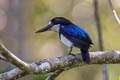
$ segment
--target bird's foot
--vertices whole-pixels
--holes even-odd
[[[69,53],[68,55],[76,56],[75,55],[75,54]]]

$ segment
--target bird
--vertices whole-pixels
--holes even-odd
[[[89,54],[89,49],[93,43],[88,33],[84,30],[76,25],[66,18],[64,17],[54,17],[54,18],[50,20],[47,26],[35,32],[35,33],[39,33],[47,31],[54,31],[58,33],[59,33],[59,37],[62,43],[71,49],[69,50],[68,55],[72,55],[72,53],[71,53],[74,48],[76,48],[80,50],[81,52],[83,62],[87,63],[85,64],[90,64],[91,62]]]

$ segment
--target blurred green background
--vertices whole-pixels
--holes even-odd
[[[29,62],[38,61],[43,59],[50,58],[67,55],[68,49],[68,48],[61,43],[58,37],[58,36],[59,35],[54,32],[48,32],[39,34],[35,34],[34,32],[39,29],[47,25],[49,21],[53,18],[57,16],[62,16],[67,18],[80,27],[84,29],[90,34],[93,41],[94,45],[90,50],[91,51],[98,51],[98,39],[96,26],[94,18],[94,13],[93,0],[0,0],[0,41],[11,51],[21,59],[27,62]],[[107,0],[99,0],[99,11],[102,28],[103,33],[104,49],[105,50],[109,51],[114,50],[120,50],[119,44],[120,38],[120,33],[119,35],[120,29],[120,25],[117,24],[113,16]],[[64,72],[55,80],[103,80],[102,67],[101,65],[91,65],[90,66],[78,67]],[[115,65],[109,64],[111,65],[107,65],[108,75],[109,80],[117,80],[120,76],[119,64],[113,64]],[[48,76],[46,75],[30,75],[20,79],[18,80],[43,80]],[[0,68],[1,72],[9,70],[13,68],[13,65],[0,61]],[[112,0],[112,2],[118,14],[120,14],[120,0]],[[75,50],[73,52],[78,52],[80,51]]]

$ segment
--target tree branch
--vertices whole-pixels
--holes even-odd
[[[46,74],[54,71],[60,69],[66,70],[70,69],[74,67],[80,66],[84,66],[88,64],[83,63],[82,60],[81,56],[80,54],[76,54],[75,56],[70,55],[63,57],[59,57],[50,59],[46,59],[41,61],[30,64],[31,65],[35,66],[37,69],[37,70],[32,72],[32,74]],[[120,52],[118,51],[112,51],[110,52],[91,52],[90,54],[92,62],[91,64],[108,64],[112,63],[110,64],[120,63]],[[20,68],[16,68],[8,72],[1,74],[0,75],[0,79],[5,80],[17,79],[25,76],[31,73],[26,73],[26,72],[19,69]]]
[[[12,80],[20,78],[25,76],[29,74],[46,74],[51,72],[55,72],[49,76],[46,80],[51,80],[55,78],[55,76],[59,75],[62,71],[67,70],[75,67],[88,65],[89,64],[85,64],[82,60],[81,54],[70,55],[61,57],[53,58],[49,59],[45,59],[41,61],[37,62],[34,62],[30,64],[26,63],[22,61],[12,53],[2,45],[0,47],[0,54],[6,58],[10,62],[18,68],[15,68],[7,72],[3,73],[0,74],[0,80]],[[111,64],[120,63],[120,51],[112,51],[108,52],[110,51],[100,52],[101,51],[97,52],[90,52],[91,64],[89,65],[96,64]],[[27,67],[23,64],[21,63],[24,63],[28,65],[29,66],[31,67]],[[33,69],[29,71],[28,71],[29,69]],[[48,78],[53,77],[50,79]],[[25,68],[20,68],[23,67]],[[61,71],[59,71],[60,69]]]
[[[7,60],[6,61],[10,62],[16,66],[17,67],[21,69],[22,70],[28,71],[28,72],[33,70],[34,69],[30,67],[33,67],[31,66],[27,63],[23,61],[17,57],[4,46],[4,45],[0,43],[0,53],[4,58],[1,57],[4,61],[6,57]]]
[[[120,26],[120,20],[114,8],[113,8],[111,0],[108,0],[109,4],[113,14],[116,21]]]

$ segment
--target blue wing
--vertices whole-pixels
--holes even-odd
[[[60,34],[62,34],[70,40],[72,41],[74,46],[79,48],[86,49],[87,49],[91,46],[89,45],[93,43],[92,42],[87,32],[80,28],[74,25],[69,25],[65,26],[61,26],[60,29]]]

